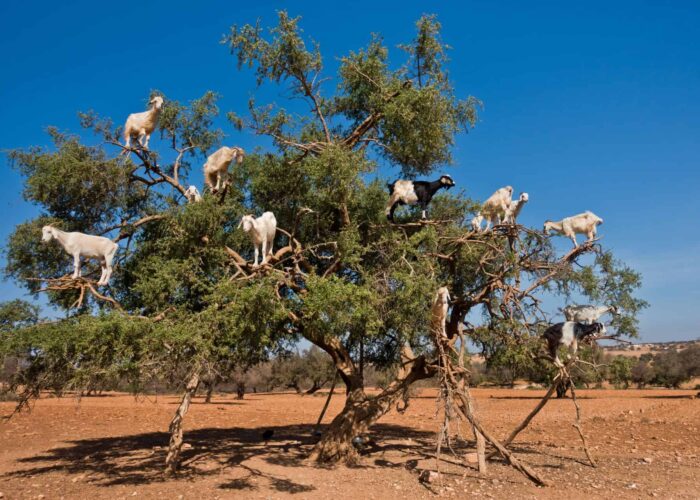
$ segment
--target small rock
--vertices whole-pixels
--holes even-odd
[[[4,493],[0,492],[0,498],[4,498]]]
[[[636,483],[630,483],[625,487],[628,489],[637,489],[638,487]]]
[[[651,464],[653,462],[653,458],[649,457],[645,457],[644,459],[643,457],[643,462],[647,464]]]
[[[425,470],[420,474],[419,479],[420,481],[425,483],[430,484],[434,483],[439,477],[438,473],[434,471],[426,470]]]
[[[191,449],[194,447],[189,443],[184,443],[181,448],[187,450],[187,449]]]

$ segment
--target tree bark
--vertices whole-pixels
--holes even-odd
[[[182,422],[189,408],[191,401],[195,394],[200,384],[200,375],[199,368],[193,372],[187,384],[182,399],[170,424],[169,431],[171,435],[168,452],[165,463],[165,475],[174,475],[178,469],[181,450],[183,442],[183,435]]]
[[[206,390],[205,401],[203,401],[207,404],[210,404],[211,402],[215,384],[214,383],[210,381],[210,382],[206,383]]]
[[[411,384],[418,380],[431,377],[436,373],[435,368],[427,364],[423,356],[415,357],[407,345],[402,352],[402,365],[396,378],[383,392],[376,396],[368,397],[362,387],[359,377],[343,378],[350,390],[347,396],[344,408],[332,421],[322,439],[318,442],[310,455],[310,459],[320,462],[332,462],[345,461],[351,463],[356,461],[358,457],[357,452],[351,443],[353,438],[366,432],[370,426],[390,410],[402,397]],[[356,385],[350,386],[347,380],[354,381]]]

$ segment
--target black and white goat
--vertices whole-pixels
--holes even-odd
[[[558,350],[559,346],[564,346],[571,349],[574,356],[577,354],[578,342],[590,337],[594,339],[605,334],[606,332],[605,326],[601,323],[584,324],[571,321],[568,321],[551,325],[543,334],[543,338],[545,338],[548,344],[548,351],[557,367],[564,367],[558,356]]]
[[[442,175],[437,181],[423,181],[397,180],[392,183],[387,184],[390,194],[390,198],[386,208],[386,215],[388,219],[393,222],[393,215],[397,206],[402,205],[420,205],[422,212],[422,218],[425,219],[427,206],[430,202],[437,191],[443,188],[448,189],[455,185],[453,179],[448,175]]]

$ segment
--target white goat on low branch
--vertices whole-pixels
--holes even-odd
[[[431,333],[440,335],[440,336],[445,338],[447,337],[446,328],[446,319],[449,306],[450,296],[447,287],[442,286],[437,290],[433,304],[431,308]]]
[[[107,285],[112,273],[112,263],[115,255],[118,249],[118,245],[108,238],[99,236],[88,235],[78,232],[65,232],[49,225],[42,227],[42,241],[48,242],[55,238],[68,254],[72,255],[74,259],[74,272],[72,278],[76,279],[81,276],[81,256],[95,258],[99,259],[102,267],[102,273],[98,285]]]
[[[224,177],[228,172],[229,165],[235,160],[237,164],[242,164],[244,157],[244,150],[238,147],[228,147],[224,146],[208,157],[204,167],[204,175],[205,183],[213,193],[220,190],[224,181]]]
[[[261,264],[265,264],[273,251],[273,244],[277,227],[277,222],[273,212],[266,212],[256,219],[251,215],[243,216],[238,227],[242,227],[244,231],[249,233],[254,246],[254,266],[258,266],[259,246],[261,247],[262,257],[263,255]]]
[[[570,238],[575,247],[579,247],[576,238],[576,234],[586,234],[589,241],[593,240],[596,235],[598,225],[603,223],[603,219],[589,211],[562,219],[561,221],[546,221],[544,224],[544,233],[547,234],[552,230],[556,231]]]
[[[151,106],[149,110],[144,112],[130,114],[127,119],[124,127],[125,147],[130,148],[131,137],[136,136],[139,143],[144,149],[148,149],[148,145],[151,133],[156,129],[163,106],[163,98],[160,96],[155,96],[150,100],[149,105]],[[145,143],[141,140],[145,137]]]

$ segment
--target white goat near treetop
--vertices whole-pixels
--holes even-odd
[[[164,102],[162,96],[155,96],[149,101],[150,109],[144,112],[130,114],[127,119],[124,127],[125,147],[130,148],[131,137],[136,136],[139,143],[144,149],[147,149],[151,134],[157,126]],[[145,136],[145,143],[141,141]]]
[[[603,219],[588,210],[586,212],[562,219],[561,221],[546,221],[544,224],[544,233],[547,234],[552,230],[556,231],[570,238],[575,247],[579,247],[576,238],[576,234],[586,234],[589,242],[595,238],[598,225],[603,223]]]
[[[480,214],[485,218],[487,222],[485,230],[489,230],[491,224],[500,224],[505,218],[512,201],[513,188],[510,186],[505,186],[494,192],[483,204]]]
[[[504,222],[511,224],[515,224],[520,213],[524,205],[529,201],[529,197],[528,193],[521,193],[518,200],[512,200],[506,212]]]
[[[205,183],[213,193],[221,189],[224,175],[227,174],[229,166],[235,158],[237,164],[242,164],[244,157],[244,150],[238,147],[227,147],[225,145],[208,157],[204,167],[204,175]]]
[[[613,314],[617,314],[617,307],[612,305],[610,306],[575,305],[574,305],[564,307],[563,312],[567,321],[573,321],[587,324],[591,324],[597,321],[603,315],[609,312]]]
[[[42,227],[42,241],[48,242],[55,238],[68,254],[72,255],[74,259],[74,272],[72,278],[75,279],[81,276],[81,256],[95,258],[99,259],[102,267],[102,273],[98,285],[107,285],[112,273],[112,263],[115,255],[118,249],[118,245],[111,240],[105,237],[89,235],[78,232],[65,232],[49,225]]]
[[[273,251],[273,245],[277,227],[277,222],[273,212],[266,212],[256,219],[251,215],[243,216],[238,227],[242,227],[244,231],[249,233],[254,246],[254,266],[258,266],[259,246],[261,247],[262,257],[263,255],[261,264],[265,264]]]

